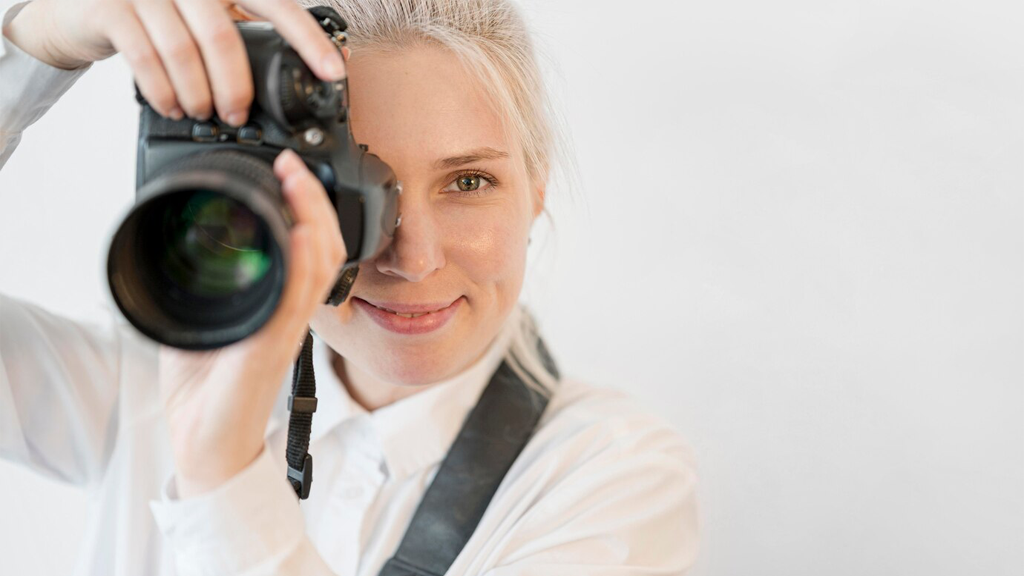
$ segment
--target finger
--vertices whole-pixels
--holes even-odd
[[[212,94],[199,48],[171,0],[136,0],[135,4],[137,13],[161,59],[168,74],[179,104],[190,117],[208,119],[213,113]]]
[[[310,200],[314,196],[307,191],[309,182],[301,177],[309,173],[302,159],[292,149],[285,149],[277,157],[274,162],[273,169],[275,176],[282,182],[282,191],[290,205],[296,223],[307,223],[315,226],[320,218]],[[307,186],[302,186],[303,182]]]
[[[176,0],[176,6],[198,44],[210,82],[214,104],[218,116],[229,124],[240,127],[246,121],[254,93],[253,79],[247,54],[239,31],[221,4],[204,0]]]
[[[337,217],[322,184],[308,169],[298,156],[290,150],[279,156],[280,161],[275,163],[275,174],[282,179],[282,190],[289,202],[297,221],[311,225],[314,232],[313,236],[316,271],[316,281],[319,286],[333,281],[342,266],[345,253]]]
[[[276,31],[297,51],[303,60],[320,79],[330,81],[340,80],[345,77],[346,70],[344,61],[334,43],[329,39],[312,14],[292,0],[240,0],[239,4],[248,11],[256,14],[272,22]]]
[[[324,232],[324,244],[327,249],[326,255],[331,265],[339,268],[348,257],[341,234],[340,225],[336,207],[332,203],[321,182],[292,150],[286,150],[287,156],[284,152],[278,156],[274,167],[276,176],[282,180],[284,193],[299,196],[295,209],[298,219],[312,223],[320,230]]]
[[[319,286],[325,282],[325,244],[323,240],[323,221],[321,215],[317,213],[313,187],[305,177],[306,168],[300,158],[292,150],[285,150],[278,158],[279,162],[275,162],[275,174],[282,180],[282,191],[297,222],[310,228],[310,256],[312,269],[310,275],[314,289],[319,290]]]
[[[129,6],[117,11],[111,22],[110,42],[118,52],[123,54],[133,72],[140,92],[152,108],[162,115],[180,119],[180,111],[171,82],[156,50],[150,41],[139,19]]]
[[[328,291],[334,284],[344,262],[343,257],[345,253],[335,210],[331,205],[318,179],[315,184],[306,190],[313,196],[310,203],[314,205],[313,209],[320,218],[318,227],[320,246],[318,252],[321,257],[318,278],[318,302],[322,303],[326,300]],[[293,179],[301,176],[292,176]],[[300,177],[306,181],[305,176]]]
[[[326,253],[328,270],[331,274],[329,281],[332,288],[336,278],[347,258],[347,252],[341,232],[340,224],[336,206],[331,201],[319,180],[314,175],[310,174],[317,182],[317,194],[319,207],[316,211],[324,218],[324,238],[327,248]]]
[[[297,342],[314,311],[308,304],[312,296],[313,284],[310,272],[312,264],[312,231],[308,225],[296,225],[289,231],[289,259],[287,268],[285,285],[277,308],[263,328],[259,331],[263,337],[273,340],[287,339],[288,342]]]

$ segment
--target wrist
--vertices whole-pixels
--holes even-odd
[[[50,66],[65,70],[74,70],[87,66],[91,62],[65,57],[45,40],[48,38],[45,6],[40,6],[40,0],[33,0],[20,8],[19,12],[0,31],[7,40],[32,57]]]
[[[239,450],[214,454],[210,453],[176,458],[176,480],[178,497],[182,499],[194,497],[211,491],[226,483],[253,463],[261,455],[264,445],[261,443],[253,449]]]

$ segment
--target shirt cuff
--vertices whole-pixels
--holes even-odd
[[[223,575],[241,573],[272,558],[281,558],[300,545],[305,537],[305,524],[296,493],[272,457],[269,443],[265,442],[262,452],[252,463],[222,485],[211,491],[189,498],[179,499],[173,473],[165,483],[159,500],[151,500],[149,504],[158,525],[174,553],[180,575]]]
[[[88,70],[92,67],[92,63],[73,70],[66,70],[49,65],[25,52],[3,34],[2,30],[29,2],[22,2],[11,7],[4,14],[0,28],[0,91],[0,137],[7,138],[15,136],[37,120]]]

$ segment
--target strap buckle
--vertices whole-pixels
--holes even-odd
[[[289,412],[300,413],[306,413],[311,414],[315,412],[317,408],[317,397],[296,396],[290,395],[289,394],[287,404]]]
[[[301,470],[293,468],[290,464],[288,465],[287,476],[292,482],[293,487],[300,499],[307,499],[309,495],[312,479],[313,464],[311,455],[306,453]]]

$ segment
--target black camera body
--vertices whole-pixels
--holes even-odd
[[[372,204],[386,198],[397,182],[392,170],[364,147],[355,143],[348,121],[348,99],[347,78],[333,84],[336,91],[318,100],[315,109],[298,100],[304,95],[295,92],[309,89],[319,83],[297,54],[271,26],[263,22],[237,22],[249,57],[255,88],[255,96],[247,124],[237,128],[222,121],[215,115],[207,122],[188,118],[177,121],[161,116],[137,92],[137,100],[142,104],[137,159],[136,184],[138,191],[164,167],[194,153],[216,150],[236,150],[271,163],[284,148],[295,150],[321,182],[336,207],[350,264],[371,258],[381,249],[379,238],[384,222],[364,216],[383,212]],[[378,190],[366,190],[372,185]]]
[[[252,333],[269,318],[283,290],[288,261],[289,231],[295,221],[272,169],[274,159],[285,147],[294,150],[322,183],[336,211],[349,258],[338,275],[385,250],[400,220],[397,207],[401,186],[390,167],[354,140],[349,121],[347,79],[332,83],[319,79],[268,22],[236,22],[249,58],[255,92],[247,124],[236,128],[216,118],[172,120],[157,113],[135,89],[141,107],[136,176],[136,203],[112,239],[108,260],[108,274],[112,295],[125,316],[142,332],[161,343],[186,349],[207,349],[227,345]],[[329,7],[310,8],[325,32],[340,49],[345,40],[345,22]]]

